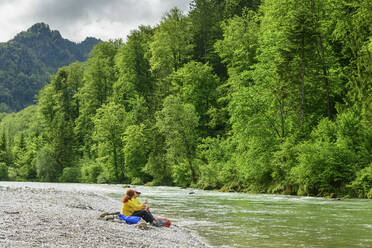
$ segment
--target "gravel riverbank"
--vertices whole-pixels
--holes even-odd
[[[51,187],[42,189],[19,185],[5,186],[0,184],[0,247],[126,247],[209,247],[200,239],[187,230],[174,225],[169,228],[164,227],[160,228],[150,226],[147,230],[140,229],[133,225],[105,221],[98,218],[102,212],[118,212],[122,204],[119,200],[95,193],[80,191],[75,192],[58,189]]]

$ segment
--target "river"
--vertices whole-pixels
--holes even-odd
[[[215,247],[330,247],[372,247],[372,201],[363,199],[350,199],[340,200],[310,197],[301,197],[263,194],[227,193],[190,189],[182,189],[175,187],[149,187],[140,186],[136,188],[142,192],[140,199],[143,200],[147,199],[154,215],[167,217],[175,224],[186,228],[195,232],[211,245]],[[51,187],[67,190],[77,190],[102,193],[120,200],[126,189],[119,185],[69,184],[25,183],[25,185],[32,184],[32,187]],[[16,183],[8,182],[0,182],[4,186]]]

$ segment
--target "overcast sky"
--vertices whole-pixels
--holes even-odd
[[[58,30],[64,38],[77,42],[84,40],[88,36],[96,37],[104,40],[121,38],[125,39],[131,30],[135,29],[140,25],[149,25],[153,26],[159,23],[163,15],[173,7],[177,7],[182,10],[185,14],[188,13],[191,0],[0,0],[0,42],[4,42],[10,40],[18,33],[26,30],[35,23],[42,22],[48,24],[52,30]]]

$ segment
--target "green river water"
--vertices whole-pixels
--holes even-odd
[[[343,247],[372,247],[372,201],[360,199],[337,200],[320,198],[261,194],[226,193],[189,189],[182,189],[175,187],[149,187],[139,186],[136,188],[142,192],[140,200],[148,200],[152,213],[156,216],[161,216],[169,218],[173,224],[187,228],[203,238],[210,245],[216,247],[332,247],[338,248]],[[29,183],[21,183],[33,187],[47,188],[52,187],[57,189],[86,191],[100,193],[116,198],[120,200],[126,189],[119,185],[55,184]],[[0,185],[11,185],[20,183],[0,182]]]
[[[210,191],[183,189],[172,187],[139,187],[143,193],[141,198],[150,200],[148,204],[152,205],[154,214],[168,217],[178,224],[196,232],[211,245],[218,247],[372,247],[372,201],[355,199],[347,200],[336,200],[320,198],[259,194],[225,193]]]

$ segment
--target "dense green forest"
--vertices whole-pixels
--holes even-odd
[[[121,183],[188,186],[229,191],[262,192],[304,195],[372,198],[372,1],[366,0],[251,0],[193,0],[189,14],[185,14],[175,8],[166,13],[156,27],[141,26],[131,32],[125,42],[119,40],[100,43],[94,47],[86,63],[74,63],[59,69],[48,84],[39,93],[38,104],[13,114],[3,114],[0,119],[0,180],[15,180],[102,183]]]
[[[34,25],[27,30],[18,34],[11,40],[4,43],[0,43],[0,112],[7,112],[18,111],[35,102],[34,97],[38,92],[50,80],[50,75],[56,73],[59,67],[68,65],[76,61],[86,61],[93,46],[100,41],[91,37],[78,44],[62,38],[59,32],[55,30],[51,31],[48,25],[43,23],[39,23]]]

